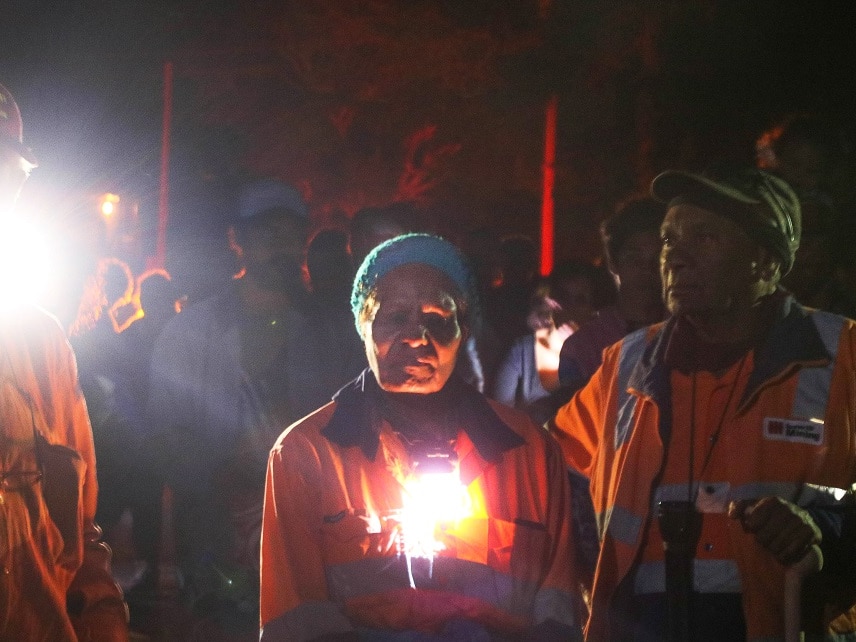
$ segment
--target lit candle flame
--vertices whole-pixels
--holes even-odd
[[[458,470],[452,472],[428,473],[412,476],[404,485],[400,527],[400,544],[407,561],[411,587],[416,588],[411,569],[411,559],[422,558],[433,561],[434,556],[446,547],[439,538],[439,530],[471,515],[472,505],[467,489],[460,481]]]

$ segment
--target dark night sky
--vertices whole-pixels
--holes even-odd
[[[616,200],[667,166],[702,164],[710,154],[751,154],[752,139],[778,117],[797,110],[823,113],[851,134],[854,100],[856,8],[847,2],[715,1],[637,3],[552,0],[548,14],[539,16],[536,0],[449,0],[253,2],[70,0],[63,3],[5,0],[1,30],[0,79],[15,92],[24,114],[26,138],[43,163],[27,189],[48,196],[52,207],[63,211],[87,208],[87,194],[110,190],[137,194],[144,233],[151,237],[154,224],[160,138],[161,70],[166,57],[176,62],[172,245],[216,229],[221,217],[204,197],[212,176],[250,172],[275,174],[294,181],[307,193],[317,221],[329,221],[360,206],[385,202],[400,194],[402,167],[414,162],[424,175],[423,206],[475,224],[494,224],[503,230],[536,231],[543,99],[554,91],[560,100],[557,202],[563,239],[571,230],[590,244],[596,224]],[[587,253],[558,239],[560,254]],[[423,143],[406,146],[420,131]]]

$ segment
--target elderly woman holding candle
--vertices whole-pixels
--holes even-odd
[[[574,640],[579,634],[572,562],[570,494],[565,466],[554,442],[521,413],[492,402],[463,382],[455,373],[458,354],[478,315],[472,277],[458,249],[434,235],[413,234],[396,237],[375,249],[360,266],[353,288],[352,307],[370,367],[327,405],[287,429],[272,448],[268,468],[262,541],[261,600],[262,640]]]

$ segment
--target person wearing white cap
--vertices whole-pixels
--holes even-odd
[[[57,320],[35,306],[9,301],[4,297],[0,306],[0,640],[28,640],[118,642],[128,639],[127,610],[120,590],[110,574],[110,550],[99,541],[101,532],[94,520],[98,494],[93,439],[87,412],[78,384],[75,360],[70,346]],[[29,172],[37,165],[34,155],[23,143],[23,126],[18,106],[9,91],[0,84],[0,227],[5,225]]]
[[[856,469],[856,321],[800,306],[778,283],[793,265],[801,234],[801,212],[797,196],[783,180],[755,168],[719,165],[698,174],[668,170],[653,180],[652,195],[669,205],[661,229],[660,266],[668,320],[636,331],[604,351],[603,364],[588,383],[555,417],[552,427],[570,465],[589,477],[602,545],[592,588],[588,640],[790,640],[801,614],[790,611],[792,567],[822,552],[825,569],[813,579],[802,621],[807,634],[823,639],[853,639],[856,608],[856,515],[852,503]]]
[[[150,370],[148,407],[149,445],[145,456],[153,458],[155,471],[173,491],[179,569],[184,582],[183,598],[206,618],[239,631],[251,632],[258,629],[258,554],[265,462],[269,449],[282,428],[326,402],[334,392],[317,349],[316,330],[306,309],[301,269],[308,224],[308,207],[294,186],[267,177],[242,185],[237,196],[236,212],[230,240],[240,265],[239,275],[218,294],[192,304],[168,322],[155,341]]]

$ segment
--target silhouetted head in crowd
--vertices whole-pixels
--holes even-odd
[[[140,307],[144,313],[148,323],[161,326],[181,310],[182,297],[167,271],[163,270],[150,270],[139,277],[137,288]]]
[[[349,291],[353,282],[354,268],[348,249],[348,235],[344,231],[336,229],[323,229],[314,235],[308,245],[306,255],[306,265],[313,294],[330,294],[345,293]]]
[[[619,312],[633,327],[647,325],[662,319],[664,315],[659,260],[661,244],[660,229],[667,207],[653,198],[635,197],[619,204],[615,214],[601,224],[600,232],[607,266],[613,276],[618,287],[618,298]]]
[[[232,229],[232,246],[238,257],[248,283],[264,291],[294,295],[303,291],[303,258],[308,232],[308,208],[299,192],[293,186],[278,180],[266,178],[250,182],[242,187],[239,194],[238,215]]]
[[[471,265],[482,293],[498,285],[502,278],[499,262],[500,237],[492,226],[484,226],[469,231],[461,238],[461,247]]]
[[[599,277],[595,266],[581,261],[566,261],[557,265],[548,277],[536,288],[527,322],[530,328],[534,330],[569,325],[573,330],[589,319],[596,310],[595,303]]]
[[[501,240],[499,248],[499,266],[502,276],[502,284],[506,287],[528,287],[538,278],[538,246],[530,237],[520,234],[514,234],[505,237]]]
[[[783,121],[762,134],[756,144],[758,159],[758,166],[781,177],[796,191],[810,191],[827,187],[835,166],[841,159],[841,144],[833,127],[818,116],[805,114],[797,114],[786,117]]]
[[[403,218],[409,207],[405,204],[392,204],[387,206],[369,207],[363,208],[355,213],[351,221],[349,233],[349,247],[354,266],[359,266],[368,254],[376,247],[385,241],[405,233],[409,228]]]

